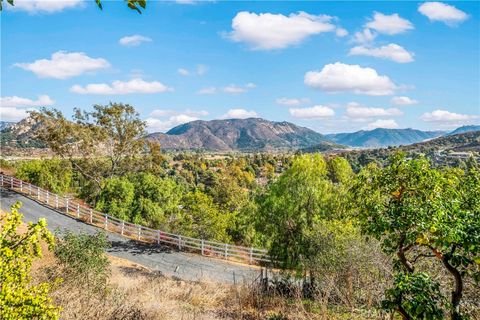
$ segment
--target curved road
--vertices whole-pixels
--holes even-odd
[[[106,251],[111,255],[126,259],[145,266],[164,275],[192,281],[209,281],[225,283],[234,283],[234,277],[237,283],[251,282],[260,274],[260,268],[225,261],[177,251],[167,246],[151,245],[132,240],[113,233],[107,233],[112,246]],[[82,222],[46,207],[35,201],[9,190],[0,189],[0,209],[7,211],[17,201],[23,202],[20,211],[24,216],[24,220],[35,222],[40,218],[46,218],[49,230],[69,230],[75,232],[85,232],[92,234],[101,229]]]

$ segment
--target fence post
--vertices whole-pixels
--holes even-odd
[[[46,204],[49,205],[49,192],[47,189],[46,200]]]
[[[109,215],[105,214],[105,230],[108,230],[108,216]]]
[[[93,222],[93,209],[90,208],[89,213],[89,219],[91,225]]]
[[[55,208],[58,209],[58,195],[55,195]]]
[[[228,256],[228,245],[229,244],[225,243],[225,253],[224,254],[226,260]]]
[[[201,255],[204,255],[204,239],[202,239],[201,242]]]
[[[181,242],[182,240],[181,235],[178,235],[178,247],[180,251],[182,248]]]
[[[138,226],[138,240],[142,239],[141,238],[141,226]]]
[[[23,192],[23,182],[24,181],[20,180],[20,191]]]
[[[159,230],[158,229],[157,238],[157,244],[160,244],[160,238],[161,236],[160,235],[161,231]]]
[[[124,235],[124,231],[125,221],[122,220],[121,227],[121,235],[123,236]]]
[[[40,189],[41,188],[37,187],[37,199],[40,200]]]
[[[251,265],[253,262],[253,247],[250,247],[250,250],[249,259]]]
[[[3,179],[3,175],[0,175],[1,186],[3,187],[4,184]]]
[[[29,194],[31,197],[32,193],[32,186],[33,185],[29,184]]]
[[[10,188],[13,189],[14,188],[13,181],[13,177],[10,177]]]
[[[69,209],[69,199],[67,198],[65,198],[66,208],[66,213],[70,212],[68,211]]]
[[[80,218],[80,206],[81,205],[77,204],[77,209],[76,210],[77,214],[77,218]]]

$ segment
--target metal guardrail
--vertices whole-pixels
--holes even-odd
[[[34,185],[11,176],[0,174],[0,185],[5,188],[8,188],[44,204],[51,208],[89,224],[105,229],[107,231],[117,233],[123,236],[140,241],[159,244],[165,244],[176,247],[180,250],[200,253],[201,255],[245,262],[252,264],[271,261],[268,255],[267,250],[250,247],[246,247],[193,238],[150,228],[121,220],[107,214],[102,213],[80,203],[72,199],[55,194]]]

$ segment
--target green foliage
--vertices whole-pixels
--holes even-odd
[[[35,185],[60,194],[68,191],[72,182],[72,169],[69,162],[58,159],[44,159],[42,160],[28,160],[20,163],[16,172],[17,178],[27,181]]]
[[[177,231],[182,234],[192,237],[221,241],[225,242],[229,240],[226,230],[229,223],[229,214],[221,211],[211,198],[199,191],[195,191],[186,194],[182,200],[182,207],[178,221]]]
[[[47,229],[45,219],[41,219],[36,223],[29,223],[26,231],[22,233],[18,230],[22,223],[22,215],[17,211],[20,207],[20,202],[11,207],[11,212],[0,215],[0,318],[5,320],[38,319],[59,319],[59,309],[54,306],[49,295],[51,289],[51,285],[47,283],[33,284],[30,273],[33,260],[42,256],[40,241],[43,240],[52,248],[54,244],[54,240],[53,236]]]
[[[314,252],[314,246],[312,240],[314,224],[323,218],[329,216],[328,203],[330,197],[332,185],[327,176],[327,164],[320,154],[307,154],[295,158],[290,168],[269,186],[265,194],[259,199],[260,207],[260,216],[257,227],[269,242],[270,252],[274,260],[281,261],[284,268],[295,268],[299,270],[303,269],[309,256]]]
[[[479,265],[477,260],[480,255],[480,209],[478,199],[480,195],[479,183],[480,177],[478,169],[473,165],[465,173],[457,169],[433,169],[427,159],[406,160],[401,153],[392,157],[388,166],[383,169],[373,166],[369,166],[360,172],[354,190],[355,197],[362,229],[367,234],[375,237],[381,241],[384,252],[394,255],[400,268],[396,270],[398,277],[405,277],[414,273],[422,259],[433,258],[453,279],[453,284],[450,306],[451,319],[460,319],[462,315],[460,308],[465,278],[479,279]],[[418,298],[401,296],[398,305],[407,304]],[[418,292],[410,288],[410,294]],[[435,304],[435,296],[429,296]],[[405,286],[411,282],[405,282]]]
[[[93,235],[84,233],[76,234],[69,231],[65,231],[58,241],[55,250],[55,255],[59,260],[63,275],[66,280],[74,283],[78,286],[85,288],[94,292],[103,293],[107,288],[107,282],[110,274],[109,265],[109,261],[105,253],[105,251],[110,245],[105,232],[98,232]]]
[[[132,212],[135,193],[135,185],[127,179],[114,177],[115,178],[110,178],[104,181],[104,186],[97,198],[95,208],[103,212],[123,220],[130,220]]]
[[[439,283],[431,279],[427,273],[423,272],[421,273],[398,273],[395,278],[393,288],[386,290],[386,298],[382,303],[382,307],[387,310],[398,311],[402,314],[407,315],[412,319],[444,319],[444,315],[442,307],[445,305],[445,300],[440,291],[440,287]]]

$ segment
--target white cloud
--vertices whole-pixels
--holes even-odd
[[[237,109],[232,109],[228,110],[228,112],[221,116],[220,119],[243,119],[247,118],[256,117],[258,116],[256,112],[252,110],[253,111],[248,111],[244,109],[239,108]]]
[[[132,36],[127,36],[123,37],[119,40],[119,44],[123,46],[131,47],[138,46],[142,43],[147,42],[152,42],[152,39],[148,37],[140,35],[130,35]]]
[[[194,71],[191,71],[185,68],[181,68],[177,69],[177,71],[180,75],[185,76],[189,76],[195,74],[200,76],[206,74],[208,71],[208,66],[201,64],[199,64]]]
[[[373,42],[373,41],[376,37],[378,35],[370,30],[371,29],[366,28],[361,31],[355,33],[354,36],[353,41],[357,43],[366,44]]]
[[[202,88],[198,91],[196,92],[199,94],[213,94],[217,93],[217,88],[213,87],[204,87],[206,88]]]
[[[346,29],[342,28],[337,28],[335,32],[337,37],[344,37],[348,35],[348,31]]]
[[[468,19],[468,15],[464,12],[451,5],[446,4],[441,2],[425,2],[420,5],[418,9],[419,12],[427,17],[431,21],[440,21],[450,26],[453,26],[464,21]]]
[[[145,94],[158,93],[172,90],[163,84],[157,81],[148,82],[138,78],[124,82],[119,80],[115,81],[110,85],[105,83],[89,84],[84,87],[79,85],[75,85],[70,88],[70,91],[75,93],[82,94],[116,95],[138,93]]]
[[[300,98],[302,99],[294,98],[279,98],[275,100],[277,104],[289,106],[295,106],[310,102],[310,100],[306,98]]]
[[[399,127],[395,120],[391,119],[379,119],[375,121],[370,123],[365,127],[363,128],[366,130],[372,130],[377,128],[381,128],[394,129]]]
[[[336,30],[335,26],[331,23],[332,17],[324,15],[313,15],[303,12],[293,13],[288,16],[280,14],[263,13],[259,14],[242,11],[235,16],[232,21],[232,31],[226,36],[236,42],[246,42],[253,50],[263,50],[282,49],[292,45],[296,45],[302,42],[307,37],[325,32],[332,32]]]
[[[189,70],[182,68],[178,68],[180,69],[177,69],[178,74],[182,75],[183,76],[188,76],[190,75],[190,71],[187,71]]]
[[[322,90],[329,93],[352,92],[356,94],[360,94],[376,96],[389,95],[393,94],[397,86],[392,82],[388,76],[380,75],[373,68],[364,68],[358,65],[352,65],[336,62],[337,63],[325,65],[321,71],[310,71],[305,74],[304,79],[304,83],[308,86]]]
[[[14,107],[8,107],[0,106],[0,119],[3,121],[19,121],[29,116],[28,111],[35,110],[30,108],[26,109]]]
[[[315,106],[307,108],[290,108],[289,111],[292,116],[296,118],[305,119],[316,119],[335,116],[335,114],[334,110],[329,107],[318,105]]]
[[[48,106],[52,105],[56,102],[47,95],[40,95],[37,100],[33,100],[31,99],[14,96],[1,97],[0,100],[0,106],[3,107],[31,107]]]
[[[244,93],[251,89],[256,88],[256,85],[253,83],[247,83],[247,84],[243,86],[239,86],[234,84],[231,84],[223,88],[223,91],[227,93],[234,94]]]
[[[60,12],[66,9],[74,8],[79,7],[83,7],[85,1],[81,0],[15,0],[14,6],[6,6],[10,9],[15,10],[25,11],[32,14],[39,13],[53,13]]]
[[[189,122],[193,121],[198,120],[198,118],[183,114],[182,114],[172,116],[165,120],[153,118],[149,118],[145,119],[147,126],[147,130],[151,132],[166,131],[178,125]]]
[[[413,61],[413,53],[409,52],[402,47],[393,43],[384,46],[378,47],[374,47],[358,46],[351,48],[349,54],[352,55],[360,55],[371,56],[380,58],[384,59],[388,59],[400,63],[407,63]]]
[[[413,105],[418,103],[418,101],[414,99],[412,99],[406,96],[396,96],[391,99],[391,103],[395,105]]]
[[[399,116],[404,115],[402,111],[396,108],[391,108],[387,109],[374,107],[364,107],[354,102],[348,104],[345,115],[351,118],[356,118],[363,119],[372,117],[395,116]]]
[[[397,13],[390,15],[385,15],[379,12],[375,12],[373,18],[364,27],[375,30],[380,33],[384,34],[391,35],[399,34],[415,28],[410,21],[400,17]]]
[[[31,63],[16,63],[13,65],[34,73],[41,78],[49,78],[64,79],[80,75],[87,72],[92,72],[96,70],[103,69],[110,67],[110,63],[106,60],[102,58],[92,58],[81,52],[76,52],[58,51],[53,53],[50,60],[44,59],[37,60]]]
[[[465,114],[461,114],[447,111],[445,110],[438,109],[431,112],[427,112],[422,115],[420,119],[426,122],[449,123],[455,122],[455,123],[477,119],[479,116]]]

